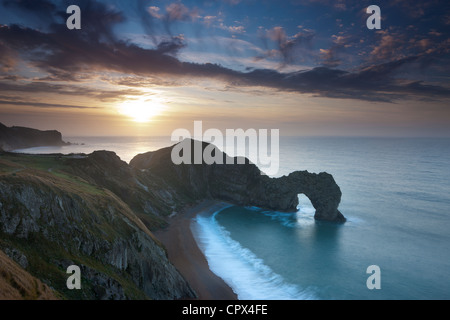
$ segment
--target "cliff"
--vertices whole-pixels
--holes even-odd
[[[45,146],[59,146],[68,144],[62,140],[62,136],[60,132],[54,130],[52,131],[40,131],[40,130],[22,127],[8,127],[0,123],[0,150],[8,151],[27,148]]]
[[[315,219],[338,222],[346,221],[338,209],[341,193],[332,176],[326,173],[315,174],[301,171],[279,178],[270,178],[262,174],[258,168],[247,160],[244,165],[194,165],[184,164],[175,166],[171,160],[172,147],[136,156],[129,165],[121,160],[114,152],[98,151],[88,155],[28,155],[0,152],[0,249],[19,265],[30,277],[34,277],[53,290],[54,294],[65,299],[172,299],[193,298],[197,295],[186,281],[169,261],[164,248],[151,232],[165,225],[167,216],[181,212],[186,206],[205,199],[218,199],[245,206],[256,206],[282,211],[292,211],[296,209],[299,192],[309,197],[316,210]],[[83,291],[71,291],[66,288],[67,267],[74,264],[81,267]],[[192,146],[201,142],[186,139],[183,144]],[[218,153],[226,162],[228,157],[215,147],[214,152]],[[211,145],[202,143],[203,150]]]
[[[172,194],[187,196],[195,199],[212,198],[231,202],[238,205],[247,206],[256,206],[278,211],[295,211],[298,204],[298,194],[305,194],[310,200],[316,210],[315,219],[324,221],[345,222],[345,218],[338,209],[342,194],[340,189],[331,175],[327,173],[316,174],[305,171],[298,171],[279,178],[270,178],[262,174],[258,167],[246,160],[244,165],[225,165],[218,164],[208,165],[204,163],[196,165],[192,164],[175,165],[171,160],[172,147],[139,155],[130,162],[130,166],[143,171],[143,173],[154,178],[158,177],[168,190],[173,190]],[[185,147],[194,149],[200,142],[192,140],[186,140],[181,142]],[[227,163],[228,156],[215,147],[213,152],[223,159],[223,163]],[[202,143],[202,150],[208,147],[208,143]],[[237,164],[237,159],[233,162]]]
[[[38,156],[11,154],[6,154],[0,157],[0,248],[32,275],[42,281],[62,296],[69,299],[169,299],[192,298],[196,296],[190,286],[168,260],[165,250],[134,211],[113,192],[99,184],[91,183],[66,171],[73,164],[71,156],[48,155]],[[71,265],[77,265],[81,267],[83,290],[68,290],[66,286],[66,268]],[[99,152],[85,158],[92,162],[91,172],[98,170],[109,172],[100,159],[108,158],[107,164],[112,163],[118,159],[115,154]]]

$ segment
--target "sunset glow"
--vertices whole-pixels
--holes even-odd
[[[448,79],[450,60],[448,3],[400,1],[377,3],[381,11],[381,25],[371,29],[370,1],[267,1],[262,2],[235,0],[198,2],[193,0],[167,1],[111,1],[107,0],[73,1],[40,0],[24,1],[0,1],[0,121],[8,126],[32,126],[39,129],[56,129],[67,135],[88,135],[168,135],[180,127],[190,127],[196,119],[220,129],[237,128],[279,128],[281,136],[450,136],[450,87]],[[77,5],[80,9],[79,28],[68,28],[66,23],[71,14],[60,16],[70,5]]]
[[[140,98],[142,99],[129,100],[121,103],[118,109],[120,114],[124,115],[130,118],[135,122],[142,123],[146,123],[152,120],[152,118],[160,114],[165,108],[165,106],[158,102],[154,101],[150,99]]]

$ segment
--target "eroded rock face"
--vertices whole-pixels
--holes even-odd
[[[16,176],[4,177],[0,180],[0,233],[5,241],[5,245],[14,244],[18,241],[29,251],[19,251],[13,247],[4,249],[25,268],[35,268],[40,257],[46,261],[63,261],[67,257],[78,257],[70,263],[82,267],[82,278],[89,282],[91,289],[84,290],[85,298],[108,299],[120,299],[131,298],[125,294],[123,287],[128,281],[145,296],[152,299],[169,299],[192,298],[196,296],[189,285],[168,260],[165,250],[157,243],[150,232],[127,206],[117,197],[107,190],[95,192],[89,189],[85,192],[75,189],[78,185],[45,176],[28,175],[24,173]],[[62,278],[52,285],[64,291],[65,279],[63,274]],[[69,265],[50,263],[49,268],[58,266],[63,273]]]
[[[208,165],[204,163],[200,164],[188,164],[174,165],[171,159],[172,148],[166,148],[158,151],[136,156],[129,164],[134,168],[147,171],[151,175],[161,177],[171,188],[175,188],[175,194],[184,194],[197,199],[208,197],[231,202],[238,205],[247,206],[256,206],[273,210],[284,211],[295,211],[298,204],[298,194],[305,194],[310,200],[316,210],[315,219],[324,221],[345,222],[345,218],[338,209],[342,193],[331,174],[325,173],[316,174],[305,171],[298,171],[279,178],[270,178],[262,174],[258,167],[247,160],[245,164],[236,164],[232,165],[220,164]],[[182,142],[187,147],[191,145],[191,150],[195,150],[195,144],[201,143],[193,140],[186,140]],[[223,163],[227,163],[227,155],[217,149],[214,150],[223,156]],[[204,143],[201,146],[203,151],[209,144]]]

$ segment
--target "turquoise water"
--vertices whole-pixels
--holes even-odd
[[[326,171],[332,174],[341,188],[343,195],[340,210],[349,220],[344,225],[314,222],[314,209],[306,197],[301,196],[298,212],[290,214],[267,211],[255,208],[229,207],[211,216],[198,216],[193,229],[213,271],[223,278],[234,290],[241,299],[450,299],[450,139],[389,139],[367,138],[283,138],[280,147],[280,176],[295,170],[308,170],[312,172]],[[379,265],[381,272],[381,290],[369,290],[366,285],[367,268],[372,265]]]

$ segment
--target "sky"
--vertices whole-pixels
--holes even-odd
[[[58,129],[65,136],[124,136],[145,135],[168,136],[177,128],[193,129],[193,121],[203,121],[203,128],[232,129],[279,129],[281,135],[300,136],[343,136],[450,137],[450,1],[372,0],[333,1],[329,0],[221,0],[117,1],[95,0],[0,0],[0,121],[6,125],[27,126],[43,130]],[[81,10],[81,29],[68,30],[66,22],[71,15],[66,12],[69,5],[78,5]],[[369,5],[378,5],[381,10],[381,29],[368,29],[366,21],[372,15],[365,12]]]

